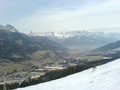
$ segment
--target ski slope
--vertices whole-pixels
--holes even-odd
[[[54,80],[49,82],[43,83],[36,85],[23,88],[19,88],[16,90],[120,90],[120,59],[118,59],[116,60],[103,65],[99,66],[98,65],[94,71],[93,72],[93,68],[77,73],[60,79]]]

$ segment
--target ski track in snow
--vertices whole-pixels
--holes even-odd
[[[120,59],[118,59],[116,60],[103,65],[99,66],[96,67],[95,71],[93,71],[93,68],[91,68],[87,70],[85,70],[81,72],[74,74],[68,76],[63,78],[51,81],[44,83],[43,83],[36,85],[23,88],[19,88],[15,90],[120,90],[120,84],[119,86],[120,82]]]

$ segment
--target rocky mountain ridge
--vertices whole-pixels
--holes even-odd
[[[59,32],[57,33],[53,32],[39,33],[35,33],[31,31],[29,34],[31,36],[41,36],[46,37],[54,41],[55,42],[56,42],[66,47],[71,48],[80,48],[84,49],[97,48],[104,45],[115,41],[120,40],[120,33],[109,33],[107,34],[103,32],[95,32],[83,31],[79,31],[63,32]]]

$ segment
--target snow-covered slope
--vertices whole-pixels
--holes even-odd
[[[18,89],[16,90],[120,90],[120,59],[118,59],[116,60],[103,65],[96,67],[96,68],[93,72],[93,68],[86,70],[82,72],[71,75],[57,80],[55,80],[48,82],[32,86],[24,88]]]

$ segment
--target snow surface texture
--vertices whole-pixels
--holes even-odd
[[[36,85],[23,88],[19,88],[16,90],[120,90],[120,59],[118,59],[116,60],[103,65],[99,66],[98,65],[94,71],[93,72],[93,68],[77,73],[60,79],[54,80],[49,82],[43,83]]]

